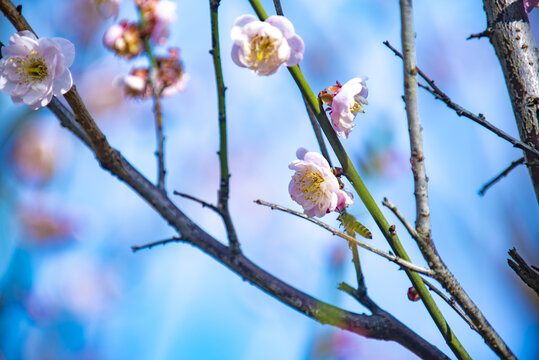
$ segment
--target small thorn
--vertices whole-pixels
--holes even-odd
[[[22,5],[18,5],[16,8],[16,9],[19,14],[22,14]]]

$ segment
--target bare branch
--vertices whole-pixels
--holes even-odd
[[[432,284],[425,279],[423,279],[424,282],[428,287],[431,291],[433,291],[439,296],[461,316],[461,317],[474,331],[478,332],[477,328],[476,327],[472,322],[466,315],[460,307],[456,304],[454,300],[447,297],[443,292],[438,289]]]
[[[176,195],[183,197],[196,202],[202,205],[202,207],[207,207],[211,209],[217,213],[217,214],[222,215],[218,207],[210,203],[204,201],[191,195],[174,191],[173,194]]]
[[[533,154],[539,156],[539,150],[511,136],[502,130],[498,128],[486,120],[485,116],[481,114],[476,115],[452,101],[450,97],[439,88],[432,79],[428,76],[419,68],[417,68],[418,74],[430,85],[417,84],[421,87],[433,95],[437,99],[443,101],[447,106],[455,111],[458,116],[463,116],[477,123],[510,143],[515,147]],[[391,45],[388,41],[384,41],[383,44],[393,51],[395,55],[402,59],[402,54]]]
[[[434,274],[433,270],[423,268],[396,256],[386,253],[360,241],[353,237],[343,233],[336,229],[314,218],[302,213],[274,204],[261,200],[256,200],[255,203],[285,212],[305,219],[327,230],[333,234],[357,245],[401,266],[410,270],[432,277]]]
[[[529,287],[533,289],[539,297],[539,272],[536,267],[531,268],[517,252],[515,248],[512,248],[508,253],[515,261],[509,259],[507,260],[509,265],[515,272]]]
[[[417,241],[418,241],[419,236],[415,229],[412,226],[405,218],[395,205],[393,205],[385,196],[382,203],[382,204],[390,209],[399,220],[405,227],[411,236],[411,237]]]
[[[494,178],[484,185],[478,192],[479,196],[484,196],[485,192],[492,186],[502,178],[509,174],[509,172],[510,172],[519,165],[524,163],[524,157],[512,162],[509,166]]]
[[[153,242],[144,245],[138,246],[132,246],[131,248],[133,252],[136,252],[143,249],[150,249],[155,246],[160,245],[165,245],[172,242],[177,242],[184,241],[182,238],[178,237],[173,237],[171,238],[170,238]]]

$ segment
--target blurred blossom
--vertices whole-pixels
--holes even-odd
[[[305,214],[312,216],[321,217],[332,211],[341,211],[353,202],[351,194],[341,190],[339,182],[326,160],[320,153],[310,152],[303,148],[299,148],[296,154],[299,160],[296,160],[289,164],[289,169],[296,171],[289,184],[289,191],[292,199],[298,203],[303,207]]]
[[[136,3],[140,10],[145,24],[143,31],[144,36],[149,36],[154,43],[158,45],[163,45],[169,36],[169,27],[176,19],[176,5],[174,2],[166,0],[136,0]]]
[[[262,22],[252,15],[242,15],[236,19],[231,30],[231,38],[234,43],[232,49],[232,59],[238,66],[248,68],[258,75],[270,75],[276,72],[282,63],[287,66],[293,66],[298,64],[303,58],[304,46],[303,40],[296,34],[292,23],[286,18],[282,16],[271,16]]]
[[[523,0],[524,4],[525,11],[528,13],[532,11],[535,7],[539,7],[539,0]]]
[[[360,112],[364,112],[361,106],[367,103],[368,90],[365,81],[368,79],[365,77],[351,79],[342,86],[338,81],[336,86],[331,86],[321,92],[320,97],[324,103],[330,107],[330,112],[332,125],[337,134],[342,136],[346,139],[355,126],[353,122],[356,116]]]
[[[118,24],[112,25],[105,33],[103,37],[103,42],[105,46],[116,53],[118,55],[130,59],[137,56],[142,52],[143,48],[139,25],[123,20]]]
[[[112,267],[102,264],[97,258],[80,253],[69,253],[52,258],[44,264],[40,272],[37,276],[33,296],[40,301],[51,306],[63,308],[82,319],[91,319],[101,316],[106,309],[112,305],[112,300],[120,294],[119,280]]]
[[[25,30],[16,33],[11,37],[8,45],[2,48],[2,58],[0,62],[0,90],[10,95],[14,103],[18,104],[23,102],[35,110],[48,105],[54,95],[58,96],[67,92],[72,87],[72,77],[68,68],[73,62],[75,54],[74,45],[66,39],[58,38],[45,38],[37,39],[33,33]]]
[[[21,225],[25,234],[25,238],[36,244],[59,244],[64,242],[73,238],[75,224],[72,219],[67,215],[52,211],[40,206],[29,205],[21,207],[18,212]]]
[[[118,16],[119,10],[119,4],[122,0],[90,0],[94,2],[96,6],[98,11],[103,18],[107,19],[113,16],[115,20]]]
[[[183,72],[183,68],[179,58],[179,51],[174,48],[169,50],[168,57],[157,57],[158,69],[157,82],[156,86],[161,96],[170,96],[180,91],[184,90],[187,79],[187,77]],[[152,90],[148,80],[149,69],[145,68],[136,68],[131,71],[129,75],[123,75],[115,78],[114,83],[118,86],[122,87],[126,96],[144,99],[152,96]]]
[[[56,169],[58,149],[57,144],[57,139],[45,136],[41,132],[41,128],[37,126],[26,126],[15,140],[11,151],[10,160],[16,175],[23,181],[38,184],[46,183],[51,177]]]

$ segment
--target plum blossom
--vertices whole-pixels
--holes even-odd
[[[75,53],[74,45],[68,40],[61,38],[43,38],[39,39],[31,32],[26,30],[18,32],[11,36],[8,45],[2,48],[2,58],[0,62],[0,90],[10,95],[14,103],[25,103],[35,110],[48,105],[54,95],[58,96],[67,92],[71,87],[73,82],[71,74],[68,68],[73,62]]]
[[[342,190],[339,181],[326,160],[321,154],[314,152],[310,152],[303,148],[299,148],[296,153],[298,159],[289,164],[289,169],[296,170],[289,184],[289,192],[293,200],[300,204],[304,208],[304,213],[310,216],[321,217],[332,211],[342,211],[344,208],[353,203],[352,194]]]
[[[139,27],[137,24],[129,23],[125,20],[117,24],[111,26],[105,33],[103,37],[103,42],[105,46],[113,51],[118,55],[130,59],[135,57],[141,53],[143,49],[141,36]]]
[[[526,13],[530,13],[535,7],[539,7],[539,0],[523,0],[524,8],[526,12]]]
[[[113,16],[114,16],[114,19],[117,19],[119,12],[119,4],[122,0],[93,0],[95,4],[100,15],[105,19],[107,19]]]
[[[234,43],[232,49],[232,59],[238,66],[248,68],[258,75],[270,75],[276,72],[282,63],[287,66],[293,66],[298,64],[303,58],[304,46],[303,40],[297,35],[291,22],[286,18],[282,16],[271,16],[263,22],[257,20],[256,16],[250,15],[242,15],[236,19],[231,30],[231,37]]]
[[[151,39],[155,44],[160,45],[164,44],[169,35],[169,27],[176,19],[176,3],[171,1],[163,0],[157,3],[154,9],[154,21],[155,21],[153,29],[151,33]]]
[[[330,106],[330,112],[332,125],[337,134],[342,136],[346,139],[355,126],[353,122],[358,112],[364,112],[362,106],[368,103],[366,99],[368,95],[368,90],[365,82],[367,79],[366,77],[352,78],[342,86],[337,81],[337,85],[328,87],[328,89],[321,92],[320,97],[325,104]],[[333,94],[328,93],[328,90],[333,93]]]
[[[179,59],[179,51],[175,48],[168,49],[168,56],[164,57],[157,57],[158,68],[157,75],[157,82],[156,86],[161,96],[165,97],[170,96],[185,89],[187,79],[187,75],[183,71],[183,66]],[[136,68],[131,71],[129,75],[123,75],[115,78],[114,83],[123,88],[126,96],[144,99],[152,96],[152,90],[148,80],[149,69],[145,68]]]

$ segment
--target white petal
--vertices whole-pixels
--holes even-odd
[[[268,17],[265,21],[265,22],[279,29],[282,33],[285,38],[287,38],[295,34],[294,28],[293,25],[290,20],[283,16],[275,15]]]

